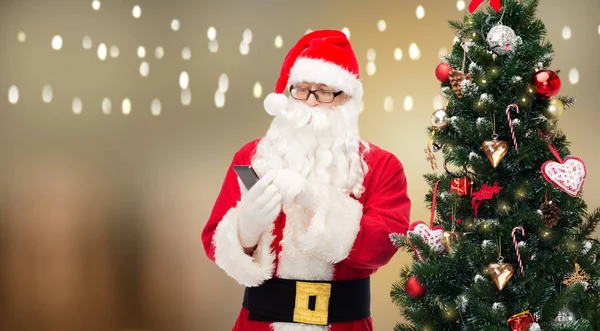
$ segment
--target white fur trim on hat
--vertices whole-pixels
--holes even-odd
[[[363,87],[361,81],[355,75],[335,64],[324,60],[307,58],[298,58],[291,69],[288,83],[291,85],[302,82],[307,82],[327,85],[331,88],[340,90],[358,100],[362,99],[363,93]]]
[[[264,107],[266,111],[269,115],[276,116],[282,112],[288,101],[287,95],[275,93],[271,93],[267,95],[264,101]]]

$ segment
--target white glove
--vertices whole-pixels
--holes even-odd
[[[277,189],[272,183],[276,173],[268,173],[256,183],[242,198],[238,206],[238,213],[239,217],[238,222],[240,242],[244,248],[254,247],[257,243],[261,234],[268,229],[277,217],[281,210],[281,204],[282,198]]]
[[[289,206],[294,202],[302,206],[309,208],[314,208],[318,203],[318,191],[316,185],[294,170],[288,169],[277,171],[273,184],[278,188],[284,205]]]

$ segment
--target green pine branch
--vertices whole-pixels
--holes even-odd
[[[579,296],[583,294],[585,289],[581,283],[576,283],[562,289],[559,293],[546,304],[542,311],[542,321],[539,323],[543,330],[545,326],[549,327],[553,325],[553,320],[556,318],[560,311],[568,307],[570,302],[575,300]]]
[[[593,304],[595,306],[590,308],[592,308],[593,315],[592,317],[593,325],[593,330],[595,331],[599,331],[600,329],[600,293],[598,293],[594,296],[593,300]]]
[[[592,327],[589,322],[590,321],[578,319],[571,322],[560,323],[560,324],[556,323],[552,326],[551,330],[560,331],[584,331],[595,330],[597,329],[592,329]],[[541,329],[544,330],[544,328]]]
[[[591,214],[586,217],[578,228],[577,231],[578,235],[587,237],[588,236],[592,234],[600,223],[600,208],[595,209]]]
[[[398,249],[406,249],[410,248],[410,244],[408,242],[406,235],[397,233],[391,233],[389,237],[394,246]]]
[[[573,106],[577,103],[577,99],[573,98],[574,97],[563,96],[559,96],[558,98],[562,103],[564,107],[564,109],[567,109]]]
[[[418,331],[419,329],[409,324],[401,323],[396,323],[395,328],[394,326],[394,331]]]
[[[449,24],[451,28],[455,31],[455,34],[459,34],[463,29],[464,25],[462,22],[456,21],[450,21]]]
[[[405,283],[403,282],[397,282],[393,284],[392,283],[392,288],[390,292],[390,296],[392,300],[392,302],[398,306],[402,307],[403,302],[404,304],[405,288]],[[405,277],[400,277],[403,278]]]

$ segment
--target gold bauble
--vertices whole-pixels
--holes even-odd
[[[438,129],[445,127],[448,124],[449,120],[448,116],[445,110],[444,109],[440,109],[435,111],[432,115],[431,120],[432,125]]]
[[[544,111],[544,115],[549,119],[553,119],[551,120],[557,119],[563,114],[564,110],[564,106],[562,102],[558,99],[554,99],[550,100],[548,108]]]

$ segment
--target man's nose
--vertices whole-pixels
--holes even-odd
[[[313,94],[312,93],[306,101],[306,104],[309,106],[313,107],[319,104],[319,103],[316,99],[315,95]]]

